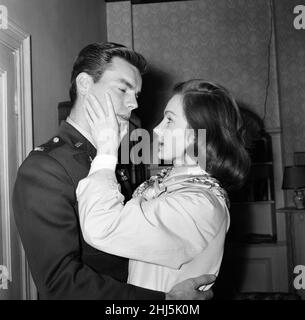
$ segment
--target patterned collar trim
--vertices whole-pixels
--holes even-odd
[[[182,169],[179,173],[172,172],[174,168],[167,168],[160,171],[157,175],[153,176],[148,180],[144,182],[135,190],[133,194],[133,198],[139,197],[139,196],[146,200],[150,200],[159,197],[163,193],[167,191],[172,187],[177,184],[186,183],[190,183],[195,184],[211,191],[218,197],[224,200],[228,208],[230,207],[229,199],[227,193],[220,185],[217,179],[213,178],[210,174],[203,170],[197,171],[193,170],[193,174],[187,174],[186,168]]]

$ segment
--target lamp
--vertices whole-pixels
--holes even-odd
[[[294,202],[297,209],[304,209],[305,205],[304,201],[305,197],[303,188],[305,188],[305,166],[288,166],[290,167],[285,167],[284,172],[283,182],[282,189],[292,189],[295,191],[294,198]]]

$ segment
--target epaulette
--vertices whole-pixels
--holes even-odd
[[[58,136],[54,136],[54,137],[50,139],[47,143],[41,145],[33,149],[35,150],[32,151],[37,152],[45,152],[49,153],[50,152],[56,148],[57,148],[65,144],[65,141]]]

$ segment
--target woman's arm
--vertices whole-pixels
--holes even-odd
[[[80,181],[77,190],[77,194],[81,227],[85,240],[92,246],[103,251],[132,259],[143,261],[166,266],[177,269],[183,264],[187,262],[204,249],[207,245],[217,234],[222,224],[226,222],[226,213],[217,200],[196,192],[180,193],[168,195],[148,201],[141,202],[140,198],[133,199],[123,205],[124,198],[119,190],[114,171],[113,166],[109,166],[109,157],[107,161],[108,169],[104,169],[104,156],[97,156],[94,160],[88,177]]]
[[[110,94],[106,94],[106,106],[101,105],[94,96],[89,96],[87,101],[86,116],[91,130],[91,134],[96,143],[98,156],[94,159],[88,177],[80,181],[77,192],[81,229],[82,228],[84,238],[89,244],[100,250],[121,256],[174,268],[178,268],[184,263],[188,261],[205,248],[207,244],[217,233],[221,225],[227,218],[223,208],[216,199],[212,200],[196,192],[187,193],[183,192],[162,196],[150,201],[143,201],[139,198],[133,199],[124,206],[123,201],[114,172],[117,159],[117,151],[122,135],[122,131],[116,117]],[[214,205],[218,202],[218,207]]]

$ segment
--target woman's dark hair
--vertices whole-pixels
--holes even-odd
[[[94,43],[87,46],[81,50],[74,63],[72,72],[71,76],[70,99],[73,106],[77,97],[76,78],[81,72],[85,72],[91,76],[92,76],[94,82],[98,82],[100,79],[107,66],[111,63],[113,58],[116,57],[122,58],[134,66],[139,70],[140,74],[142,74],[146,71],[147,63],[144,57],[131,49],[119,44],[107,42],[105,43]]]
[[[198,145],[198,129],[206,129],[206,171],[216,178],[227,191],[240,188],[243,184],[250,168],[250,158],[245,148],[244,136],[245,132],[241,115],[236,102],[229,92],[221,86],[199,79],[184,82],[176,85],[174,89],[174,94],[181,94],[183,98],[183,103],[184,111],[188,124],[195,132],[195,147],[197,147],[197,152],[203,152]]]

